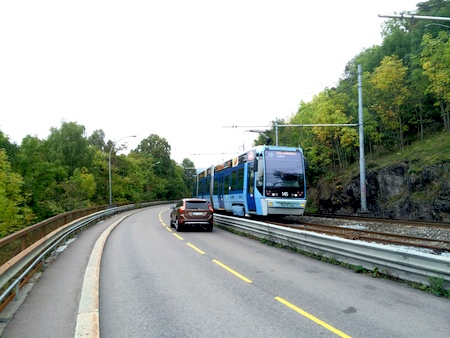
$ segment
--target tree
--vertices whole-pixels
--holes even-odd
[[[69,211],[78,209],[89,208],[92,204],[91,199],[96,190],[96,186],[94,176],[88,172],[87,168],[84,167],[80,169],[75,169],[73,176],[60,183],[60,186],[63,191],[60,197],[59,203],[64,211]]]
[[[190,159],[186,158],[182,161],[181,165],[183,169],[183,171],[181,175],[183,181],[186,187],[186,196],[192,196],[196,194],[197,180],[197,171],[194,164]]]
[[[370,81],[376,90],[375,94],[378,101],[371,106],[376,111],[380,117],[384,127],[388,131],[398,132],[399,141],[397,143],[401,149],[404,144],[404,131],[407,130],[407,125],[404,124],[404,113],[402,109],[405,102],[408,97],[408,89],[406,85],[406,79],[407,67],[403,66],[402,61],[395,55],[390,56],[386,56],[382,61],[380,66],[376,68],[370,79]]]
[[[12,172],[10,163],[8,161],[5,149],[0,149],[0,236],[2,237],[19,230],[30,224],[33,219],[33,215],[31,209],[26,204],[21,189],[23,185],[23,179],[19,174]]]
[[[424,107],[425,102],[426,98],[426,90],[428,86],[428,80],[426,76],[422,70],[420,66],[420,61],[418,56],[413,56],[411,64],[411,70],[409,73],[409,84],[408,86],[410,89],[413,109],[418,111],[418,116],[414,113],[414,119],[410,120],[410,123],[416,123],[418,126],[418,131],[420,139],[423,140],[424,134],[424,125],[425,123],[424,116],[426,113]]]
[[[442,116],[444,123],[444,129],[450,132],[450,114],[448,106],[450,102],[450,35],[445,32],[440,32],[438,38],[433,39],[430,34],[425,34],[423,38],[423,50],[421,56],[421,61],[423,69],[429,80],[429,84],[427,91],[434,94],[438,98]]]
[[[357,145],[358,140],[356,130],[350,127],[336,127],[314,126],[308,136],[303,132],[299,140],[303,144],[306,145],[308,154],[316,154],[316,160],[322,164],[335,160],[341,168],[345,166],[347,161],[346,159],[353,147]],[[350,124],[351,118],[345,114],[348,98],[346,94],[341,93],[334,89],[327,89],[327,90],[315,96],[310,104],[302,105],[297,114],[291,121],[292,124]],[[305,139],[312,140],[306,144]],[[310,128],[306,126],[301,129]],[[295,146],[300,143],[291,145]]]
[[[153,158],[155,164],[157,161],[161,164],[154,168],[154,170],[158,175],[165,176],[169,176],[173,175],[174,167],[172,161],[170,157],[171,153],[171,148],[169,144],[165,138],[162,138],[155,134],[151,134],[150,136],[142,140],[138,146],[133,152],[136,152],[144,156]]]
[[[88,139],[88,141],[89,145],[93,146],[99,150],[103,152],[106,152],[106,148],[105,135],[104,131],[100,129],[101,130],[95,130],[92,134]]]
[[[23,191],[27,201],[27,205],[32,208],[38,222],[51,217],[63,209],[57,208],[59,192],[59,183],[68,178],[68,170],[58,162],[50,162],[48,159],[48,153],[45,142],[34,136],[27,135],[22,141],[17,159],[17,171],[23,178],[24,182]]]
[[[170,158],[171,148],[166,139],[154,134],[151,134],[150,136],[142,140],[135,151],[140,152],[138,153],[148,154],[148,156],[151,156],[157,160],[160,160]]]
[[[49,159],[53,162],[58,162],[65,166],[67,166],[69,170],[69,176],[73,175],[75,169],[84,167],[91,168],[95,150],[89,147],[89,143],[85,136],[85,127],[74,122],[63,122],[60,129],[55,128],[51,128],[51,133],[46,142],[48,143]]]
[[[91,198],[91,203],[98,205],[104,205],[109,203],[109,181],[108,154],[97,149],[94,155],[91,170],[92,175],[94,176],[96,188],[95,194]]]
[[[14,143],[11,143],[8,136],[6,135],[1,131],[0,132],[0,149],[4,149],[8,157],[8,161],[9,161],[13,169],[15,168],[17,155],[19,151],[19,147]]]

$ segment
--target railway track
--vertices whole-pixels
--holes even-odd
[[[288,217],[281,222],[267,222],[276,225],[335,236],[352,240],[356,240],[401,246],[419,249],[427,249],[437,254],[445,252],[450,252],[450,223],[438,222],[414,221],[404,221],[388,219],[378,219],[362,217],[349,217],[322,215],[306,215],[298,217]]]

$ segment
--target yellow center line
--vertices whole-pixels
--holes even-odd
[[[213,260],[213,262],[214,262],[220,266],[243,280],[248,283],[252,283],[253,282],[249,279],[245,277],[228,267],[222,263],[216,260]]]
[[[352,338],[348,335],[317,318],[287,301],[280,297],[275,297],[276,300],[314,322],[319,325],[340,336],[344,338]],[[236,276],[248,283],[252,283],[252,281],[217,260],[213,259],[215,263]],[[190,243],[186,244],[201,254],[206,254],[204,252]],[[172,232],[171,228],[165,225],[160,215],[160,222],[165,226],[168,231]],[[173,233],[174,236],[183,241],[184,239],[176,233]]]
[[[343,338],[350,338],[352,337],[336,329],[330,325],[317,318],[287,301],[282,298],[278,297],[275,297],[275,299],[290,308],[309,319],[327,329]]]
[[[189,246],[201,254],[205,254],[205,252],[204,252],[190,243],[187,243],[188,247]]]
[[[165,209],[161,211],[158,216],[159,216],[160,223],[165,227],[168,228],[164,221],[163,221],[162,217],[162,213],[167,210],[169,209]]]
[[[173,233],[173,235],[177,237],[179,239],[183,241],[184,239],[176,233]]]

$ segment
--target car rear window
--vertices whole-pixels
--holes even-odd
[[[208,209],[208,203],[205,201],[186,201],[186,209]]]

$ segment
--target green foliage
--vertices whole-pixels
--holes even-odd
[[[23,184],[22,178],[19,174],[12,172],[10,162],[9,164],[5,149],[0,149],[0,235],[2,237],[21,229],[30,224],[33,218],[31,210],[26,206],[24,197],[21,191]]]
[[[60,186],[63,192],[60,198],[60,204],[63,209],[67,211],[86,208],[91,206],[91,197],[95,194],[96,188],[95,180],[93,175],[88,172],[87,168],[84,167],[80,169],[75,169],[74,175],[60,183]]]
[[[450,40],[447,28],[427,24],[424,20],[420,21],[391,19],[386,24],[383,30],[383,43],[364,50],[346,65],[344,75],[333,88],[326,88],[309,102],[300,102],[299,109],[285,124],[305,125],[298,128],[293,127],[279,128],[279,145],[302,146],[308,163],[308,181],[310,186],[314,186],[320,176],[332,176],[337,172],[350,167],[359,160],[359,146],[358,129],[353,127],[307,127],[308,124],[335,124],[358,123],[359,97],[358,65],[362,65],[362,93],[365,154],[369,154],[369,159],[382,156],[394,151],[403,153],[403,147],[417,141],[422,141],[442,131],[450,132]],[[418,4],[418,14],[450,16],[450,5],[448,1],[433,0]],[[432,161],[445,161],[449,154],[438,154]],[[275,140],[275,126],[265,133]]]
[[[45,141],[41,141],[37,137],[27,136],[22,141],[19,153],[16,159],[17,163],[17,170],[24,180],[23,190],[26,197],[28,206],[31,208],[36,216],[36,221],[40,221],[50,217],[62,211],[63,209],[56,207],[59,196],[58,189],[59,183],[68,178],[68,168],[63,166],[58,162],[49,161],[48,156],[48,152]]]
[[[381,158],[378,158],[376,162],[372,162],[371,166],[374,168],[387,166],[401,162],[413,162],[420,158],[420,164],[419,162],[420,170],[424,166],[428,166],[447,163],[450,163],[450,136],[445,132],[425,137],[425,139],[421,141],[416,141],[409,146],[404,148],[400,151],[393,152]]]
[[[362,273],[366,271],[367,270],[363,267],[359,265],[358,266],[352,265],[351,268],[355,273]]]
[[[433,39],[430,34],[425,34],[422,41],[423,50],[421,54],[421,61],[423,69],[429,81],[427,92],[435,95],[438,100],[437,104],[441,105],[440,106],[445,129],[450,132],[450,114],[448,106],[450,102],[450,34],[446,32],[439,32],[438,37]]]
[[[185,195],[192,196],[196,194],[197,183],[196,178],[197,180],[197,171],[194,164],[190,159],[186,158],[182,160],[181,166],[182,168],[181,177],[186,187],[186,190]]]
[[[404,122],[405,118],[404,113],[403,106],[409,94],[406,84],[406,79],[407,67],[403,66],[402,61],[395,55],[390,56],[386,56],[381,62],[380,66],[376,68],[371,77],[370,80],[375,90],[376,102],[372,106],[373,110],[378,114],[382,123],[380,127],[385,133],[385,135],[394,135],[398,132],[397,140],[398,148],[402,148],[404,143],[404,132],[408,129]]]
[[[429,285],[428,291],[437,296],[444,297],[450,297],[450,290],[445,290],[444,285],[444,278],[442,277],[429,276]]]
[[[101,151],[106,152],[107,144],[106,146],[105,139],[105,134],[103,130],[95,130],[92,135],[88,138],[89,145],[94,147]]]
[[[85,167],[89,168],[91,167],[95,151],[94,149],[89,147],[89,143],[85,135],[85,127],[73,122],[63,122],[60,129],[55,128],[51,128],[51,133],[46,142],[48,149],[48,157],[51,162],[58,162],[62,165],[68,167],[70,176],[73,175],[76,168]]]
[[[129,202],[140,202],[159,199],[178,199],[192,194],[195,181],[192,177],[195,171],[193,162],[185,158],[181,166],[170,158],[170,146],[165,139],[153,134],[141,142],[140,146],[129,154],[116,154],[120,150],[125,150],[124,146],[104,139],[104,131],[96,130],[90,137],[86,137],[84,127],[73,122],[63,122],[61,128],[51,128],[49,139],[43,140],[28,135],[24,138],[20,147],[11,144],[6,136],[0,132],[0,220],[0,237],[29,225],[67,211],[108,204],[110,189],[109,171],[111,168],[111,178],[112,198],[114,203]],[[8,148],[13,157],[14,168],[6,156]]]
[[[16,159],[19,148],[16,144],[10,142],[8,137],[1,131],[0,132],[0,149],[3,149],[5,152],[14,171],[16,164],[15,158]]]
[[[391,19],[383,28],[383,44],[363,50],[346,64],[343,76],[333,88],[326,88],[309,102],[300,102],[298,111],[288,118],[278,121],[279,125],[295,124],[303,127],[279,127],[276,135],[275,121],[264,134],[270,138],[269,143],[273,145],[278,137],[278,145],[302,146],[307,162],[307,181],[311,188],[323,177],[331,178],[345,169],[357,167],[359,159],[359,140],[358,129],[354,127],[308,127],[307,124],[341,124],[358,123],[359,97],[358,65],[362,66],[362,95],[364,123],[364,144],[368,168],[375,168],[386,163],[420,158],[422,164],[450,163],[450,106],[450,37],[446,28],[428,24],[422,20],[403,20]],[[175,199],[191,195],[195,189],[193,162],[185,158],[180,166],[171,159],[171,147],[165,139],[153,134],[142,140],[137,148],[126,154],[120,151],[126,148],[106,138],[103,130],[97,130],[87,138],[84,126],[71,122],[63,122],[60,128],[51,128],[49,137],[45,140],[30,136],[25,137],[20,146],[13,144],[0,130],[0,149],[3,153],[0,181],[0,203],[4,208],[0,217],[1,225],[10,222],[10,229],[16,229],[74,208],[108,204],[110,189],[109,173],[110,171],[113,202],[138,202],[156,199]],[[442,0],[431,0],[418,3],[417,15],[450,17],[450,2]],[[260,134],[255,143],[263,144],[268,141]],[[413,147],[403,147],[410,144],[418,145]],[[11,231],[2,229],[2,234]]]

